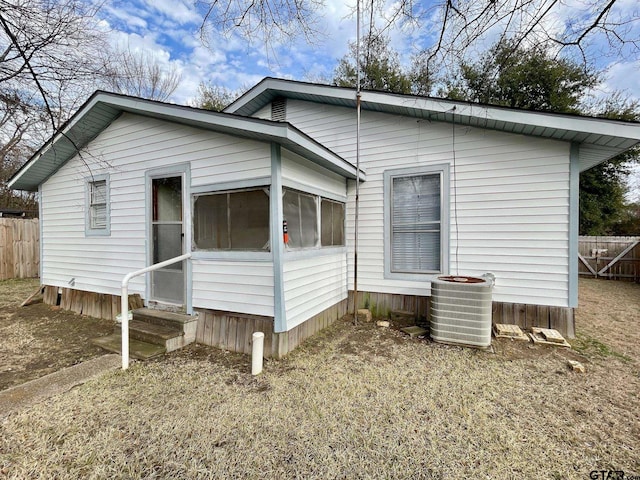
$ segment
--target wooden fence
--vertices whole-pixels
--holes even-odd
[[[578,256],[579,274],[599,278],[599,277],[617,280],[622,280],[640,282],[640,237],[615,237],[579,236],[579,252]]]
[[[37,277],[39,273],[40,254],[39,249],[39,224],[37,219],[0,218],[0,280],[15,278],[24,278]]]

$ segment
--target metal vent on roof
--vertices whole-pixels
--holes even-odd
[[[272,101],[271,107],[271,120],[276,121],[286,121],[286,98],[277,98]]]

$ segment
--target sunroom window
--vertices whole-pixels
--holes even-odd
[[[312,195],[288,189],[284,189],[283,206],[284,218],[287,222],[288,226],[289,238],[288,246],[291,248],[305,248],[317,246],[319,241],[318,226],[317,197]]]
[[[194,200],[193,215],[194,232],[193,241],[196,250],[236,250],[269,251],[269,196],[267,187],[256,189],[196,195]]]
[[[323,198],[321,201],[321,242],[322,246],[340,246],[344,245],[344,229],[345,211],[344,204]]]

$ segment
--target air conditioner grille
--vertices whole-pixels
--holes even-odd
[[[432,282],[430,334],[433,340],[438,342],[483,347],[487,347],[491,345],[492,305],[492,296],[493,280],[477,277],[439,277]]]

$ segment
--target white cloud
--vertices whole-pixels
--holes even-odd
[[[188,0],[113,0],[105,11],[105,19],[111,27],[119,31],[113,33],[114,42],[127,42],[130,46],[152,52],[164,66],[176,66],[182,73],[182,81],[172,100],[181,103],[195,96],[199,82],[208,81],[232,89],[255,83],[265,76],[275,76],[298,79],[331,79],[336,62],[348,52],[348,42],[356,40],[356,21],[354,11],[355,0],[327,0],[322,10],[318,12],[316,26],[320,34],[310,46],[302,38],[290,43],[273,43],[268,50],[262,45],[252,44],[235,32],[225,35],[214,32],[204,46],[198,36],[198,29],[201,18]],[[430,45],[439,26],[439,18],[432,4],[425,1],[414,4],[422,13],[425,24],[419,29],[412,29],[409,25],[392,27],[388,31],[392,48],[399,52],[403,66],[408,66],[412,55]],[[639,66],[637,62],[626,62],[618,59],[611,67],[604,87],[606,91],[625,89],[640,99],[640,77],[636,73]],[[544,27],[559,29],[571,18],[571,12],[580,0],[570,0],[571,4],[557,11]],[[476,51],[476,55],[498,38],[498,27],[492,32]],[[619,0],[622,8],[630,10],[637,9],[637,0]],[[369,15],[363,15],[363,34],[366,30]],[[394,0],[389,0],[387,9],[391,7]]]
[[[615,91],[620,91],[640,101],[640,75],[637,74],[640,70],[640,60],[634,61],[625,61],[615,62],[607,68],[607,75],[602,88],[604,95],[609,94]]]
[[[108,3],[100,10],[100,15],[112,28],[121,28],[125,27],[129,30],[133,30],[140,31],[148,28],[148,22],[143,18],[144,12],[131,8],[131,5],[122,6],[110,3]]]
[[[160,13],[165,16],[167,20],[175,22],[179,24],[194,23],[198,23],[201,19],[197,11],[188,3],[181,0],[143,0],[148,9]]]

